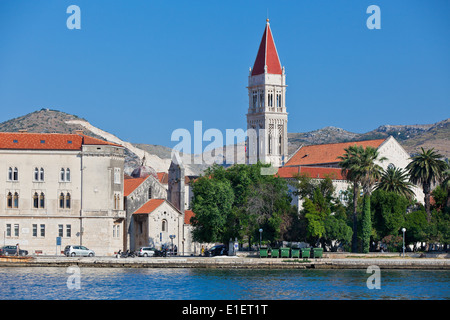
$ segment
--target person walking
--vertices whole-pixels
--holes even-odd
[[[20,254],[20,250],[18,242],[16,245],[16,256],[19,256]]]

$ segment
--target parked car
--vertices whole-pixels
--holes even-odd
[[[228,250],[226,246],[227,245],[220,244],[222,245],[216,245],[209,249],[205,251],[205,256],[209,257],[210,256],[215,256],[228,255]]]
[[[0,249],[0,255],[16,255],[17,253],[17,246],[13,245],[8,245],[10,246],[5,246],[1,248]],[[27,250],[23,250],[19,248],[19,255],[22,256],[28,255],[28,251]]]
[[[155,256],[156,249],[152,247],[142,247],[137,251],[137,255],[140,257],[151,257]]]
[[[83,246],[75,245],[67,245],[64,250],[64,254],[67,256],[88,256],[90,257],[95,256],[95,252]]]

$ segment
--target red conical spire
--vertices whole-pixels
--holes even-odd
[[[252,71],[252,76],[256,75],[263,74],[265,66],[267,66],[267,73],[272,74],[282,74],[282,69],[281,65],[271,31],[269,23],[269,19],[267,19],[265,30],[260,44],[258,52]]]

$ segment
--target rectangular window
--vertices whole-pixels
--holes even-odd
[[[37,224],[33,224],[32,227],[32,235],[33,237],[37,237]]]
[[[114,183],[116,184],[120,184],[121,182],[121,178],[120,174],[121,172],[120,168],[114,168]]]
[[[58,235],[59,237],[63,237],[64,226],[61,224],[59,225],[58,226]]]
[[[40,235],[41,237],[45,237],[45,224],[41,224],[40,227]]]
[[[19,224],[15,224],[14,227],[14,235],[15,237],[19,237]]]
[[[6,235],[7,237],[11,237],[11,224],[7,224],[6,227]]]
[[[71,225],[69,224],[67,225],[66,226],[66,237],[71,237]]]

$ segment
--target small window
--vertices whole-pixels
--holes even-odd
[[[69,182],[71,181],[71,177],[70,170],[68,167],[66,170],[66,179],[65,181]]]
[[[19,140],[15,139],[14,138],[13,143],[18,143],[18,141]]]
[[[33,224],[32,227],[32,235],[33,237],[37,237],[37,224]]]
[[[64,226],[61,224],[59,225],[58,226],[58,235],[59,237],[63,237]]]
[[[68,144],[72,144],[72,140],[68,140],[67,142]]]
[[[15,224],[14,227],[14,235],[15,237],[19,237],[19,224]]]
[[[13,206],[14,208],[18,208],[19,206],[19,196],[17,192],[14,193]]]
[[[65,204],[65,199],[64,194],[65,193],[61,192],[59,198],[59,208],[62,209],[64,208]]]
[[[45,237],[45,224],[41,224],[40,227],[40,235],[41,237]]]
[[[10,191],[7,196],[7,208],[12,208],[13,203],[12,199],[13,199],[12,193]]]
[[[39,170],[40,169],[36,168],[34,170],[34,181],[38,181],[39,179]]]
[[[13,173],[13,179],[11,180],[18,181],[18,171],[17,167],[15,167]]]
[[[9,167],[8,172],[8,180],[11,181],[13,180],[13,171],[12,167]]]
[[[38,208],[39,206],[39,196],[37,192],[35,192],[33,196],[33,208]]]
[[[162,230],[163,232],[168,231],[167,228],[168,227],[167,224],[167,220],[163,219],[165,220],[162,220]]]
[[[7,224],[6,227],[6,235],[7,237],[11,237],[11,224]]]
[[[70,193],[67,193],[66,196],[66,201],[65,205],[67,209],[71,208],[71,197]]]
[[[61,168],[60,173],[60,181],[64,182],[65,180],[65,169],[63,168]]]
[[[71,237],[71,226],[72,225],[68,224],[66,226],[66,237]]]
[[[40,168],[40,177],[39,175],[40,181],[44,181],[44,177],[45,177],[44,173],[44,169],[42,168]]]
[[[40,200],[39,202],[40,208],[45,208],[45,196],[43,192],[41,192],[39,200]]]
[[[40,143],[43,144],[45,143],[45,140],[40,140]]]

